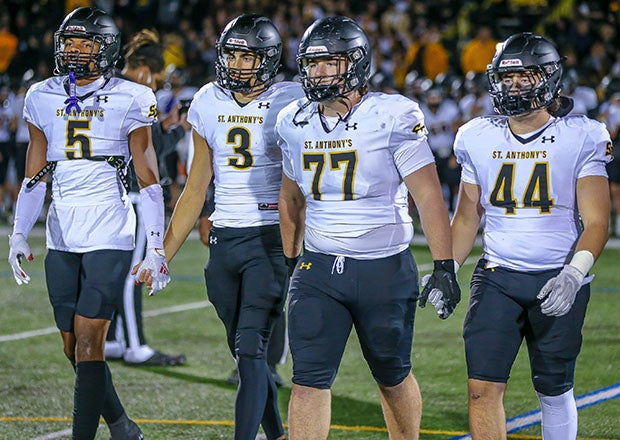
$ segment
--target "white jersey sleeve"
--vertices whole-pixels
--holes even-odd
[[[272,85],[252,101],[244,105],[238,104],[230,92],[213,83],[207,84],[195,95],[188,113],[188,121],[197,133],[205,139],[213,152],[213,161],[215,192],[215,210],[210,218],[215,227],[248,227],[279,223],[278,199],[282,176],[282,155],[275,137],[274,127],[279,110],[304,95],[299,83],[281,82]]]
[[[435,161],[427,141],[427,131],[424,120],[424,116],[418,105],[414,102],[399,95],[394,95],[392,99],[396,101],[393,105],[399,108],[400,113],[394,120],[394,124],[391,130],[388,144],[393,150],[393,154],[395,163],[401,176],[405,177],[419,169]]]
[[[552,118],[545,127],[527,138],[512,134],[506,117],[480,117],[469,122],[459,129],[455,143],[455,154],[462,167],[462,181],[480,186],[481,194],[480,202],[485,212],[485,223],[483,236],[484,256],[491,264],[523,271],[535,271],[562,267],[581,232],[576,197],[576,180],[588,176],[606,176],[605,165],[611,158],[611,143],[608,133],[602,124],[582,116],[568,116],[561,118]]]

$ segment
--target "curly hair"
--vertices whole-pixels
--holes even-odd
[[[123,47],[125,64],[130,68],[137,68],[146,65],[154,72],[161,72],[165,66],[163,55],[163,49],[160,43],[160,38],[156,31],[147,29],[142,29],[134,34],[130,39]]]

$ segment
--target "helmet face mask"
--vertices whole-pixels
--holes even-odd
[[[342,56],[330,56],[328,57],[306,57],[300,61],[300,70],[303,69],[304,87],[309,98],[313,101],[323,101],[348,93],[347,80],[352,74],[351,69],[352,65],[346,57]],[[327,69],[335,73],[326,73],[319,75],[316,71],[320,63],[324,63],[330,66]],[[355,77],[352,81],[355,82]]]
[[[231,21],[225,28],[216,44],[217,55],[216,64],[216,73],[217,83],[224,88],[234,92],[249,93],[265,90],[275,76],[280,66],[280,61],[282,50],[282,41],[279,33],[273,24],[268,18],[255,14],[245,14]],[[231,65],[237,58],[241,58],[244,65],[249,65],[249,67],[240,67]],[[254,59],[247,62],[243,60],[249,56]]]
[[[359,25],[349,18],[337,16],[317,20],[307,29],[301,39],[297,56],[298,67],[302,86],[309,100],[318,102],[330,100],[345,95],[366,85],[370,74],[370,46],[366,35]],[[330,75],[320,75],[311,74],[312,68],[320,60],[338,60],[338,66],[337,73]]]
[[[76,78],[91,77],[107,74],[113,69],[120,55],[120,32],[111,17],[101,10],[94,8],[78,8],[67,16],[54,35],[55,63],[55,75],[65,75],[72,71]],[[90,45],[90,51],[82,49],[87,49]],[[75,45],[75,49],[70,48]]]
[[[497,51],[492,62],[487,69],[487,76],[490,86],[490,93],[495,108],[498,113],[509,116],[515,116],[546,108],[555,103],[560,93],[560,84],[562,73],[561,58],[553,45],[541,36],[529,33],[514,35],[507,39]]]

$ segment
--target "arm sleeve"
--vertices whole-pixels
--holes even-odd
[[[21,234],[27,238],[37,219],[43,207],[46,191],[46,186],[45,182],[39,182],[30,189],[26,186],[30,178],[25,178],[22,183],[16,205],[14,222],[13,227],[13,234]]]

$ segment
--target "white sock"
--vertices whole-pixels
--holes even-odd
[[[145,361],[154,355],[155,351],[147,345],[142,345],[136,348],[130,348],[126,350],[123,357],[126,362],[135,363],[139,363]]]
[[[123,355],[125,351],[125,345],[124,341],[105,341],[104,351],[106,359],[119,359],[123,358]]]
[[[572,387],[569,391],[557,396],[547,396],[537,392],[542,414],[542,434],[543,440],[567,440],[576,439],[577,435],[578,418],[576,404],[573,394]]]

